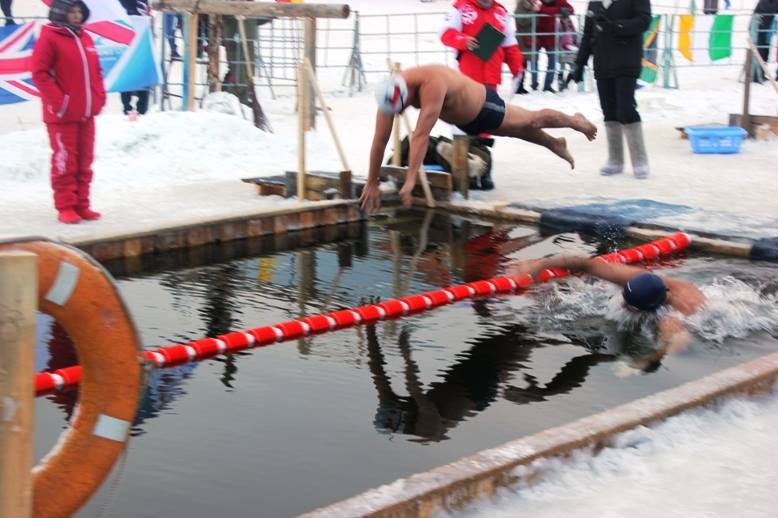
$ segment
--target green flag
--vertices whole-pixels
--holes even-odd
[[[725,58],[730,57],[732,53],[732,35],[734,15],[716,15],[712,24],[709,37],[709,56],[712,61]]]
[[[643,49],[642,68],[640,78],[644,83],[652,83],[656,80],[658,68],[658,62],[657,39],[661,17],[659,14],[652,17],[650,25],[643,35]]]

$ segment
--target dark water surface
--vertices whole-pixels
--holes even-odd
[[[473,453],[671,387],[778,349],[773,312],[760,313],[762,304],[721,300],[721,315],[702,322],[691,348],[643,371],[634,369],[642,352],[617,344],[615,324],[605,317],[609,286],[575,280],[558,288],[548,287],[529,295],[462,302],[399,321],[345,330],[155,372],[135,425],[128,452],[98,494],[79,516],[142,517],[290,517]],[[538,236],[535,229],[491,224],[442,215],[414,217],[404,214],[378,219],[370,227],[347,232],[346,240],[279,253],[286,243],[268,239],[107,265],[116,275],[147,349],[359,305],[372,299],[396,297],[501,274],[507,260],[565,252],[603,253],[632,243],[605,243],[573,234]],[[715,284],[719,278],[733,279],[743,299],[776,296],[776,267],[736,259],[676,256],[661,266],[701,284]],[[77,393],[38,398],[36,409],[36,459],[49,450],[69,419]],[[38,369],[62,367],[74,361],[67,336],[44,316],[39,319]],[[705,333],[718,325],[724,338]]]

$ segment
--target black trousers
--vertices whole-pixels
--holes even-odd
[[[642,121],[637,110],[637,104],[635,100],[635,93],[637,78],[633,77],[614,77],[616,78],[598,79],[597,83],[598,92],[600,103],[604,116],[604,122],[613,121],[628,124]]]
[[[149,90],[141,90],[139,91],[121,92],[120,96],[123,106],[123,111],[125,115],[136,110],[141,115],[145,114],[148,110],[149,94]],[[135,110],[133,108],[131,103],[133,95],[138,98]]]
[[[11,7],[12,5],[12,0],[0,0],[0,9],[1,9],[4,16],[11,19],[12,15]]]

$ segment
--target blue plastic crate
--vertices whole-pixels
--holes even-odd
[[[743,139],[748,134],[742,127],[686,127],[684,130],[688,136],[694,153],[701,154],[729,154],[738,153]]]

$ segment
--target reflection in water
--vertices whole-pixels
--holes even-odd
[[[156,369],[150,372],[147,379],[146,390],[142,399],[134,422],[131,431],[131,436],[138,436],[144,434],[145,430],[142,425],[148,419],[156,418],[166,410],[170,409],[174,401],[186,394],[185,386],[187,381],[194,373],[197,363],[190,363],[184,365],[163,369]]]
[[[545,299],[553,295],[554,304],[537,303],[515,309],[504,299],[487,298],[471,300],[473,311],[482,318],[474,320],[474,333],[489,334],[472,340],[467,351],[442,361],[449,366],[438,370],[438,377],[426,386],[413,353],[410,330],[400,321],[383,323],[384,341],[396,340],[404,390],[396,393],[375,326],[357,329],[358,343],[344,347],[336,339],[308,338],[297,342],[298,355],[332,358],[341,353],[346,362],[360,368],[365,357],[379,401],[373,424],[379,432],[407,434],[422,442],[444,441],[458,424],[481,413],[501,397],[518,405],[543,402],[581,387],[596,365],[623,360],[637,372],[652,372],[659,367],[661,358],[639,333],[624,333],[607,319],[607,293],[596,284],[576,285],[577,279],[546,287]],[[461,221],[427,212],[421,224],[418,219],[386,220],[372,235],[371,253],[367,257],[367,239],[272,256],[167,271],[159,275],[159,283],[173,299],[172,311],[191,312],[194,306],[201,324],[188,329],[166,329],[164,333],[182,333],[169,342],[187,341],[204,336],[212,337],[260,324],[242,321],[242,308],[281,310],[293,318],[359,305],[362,297],[399,297],[432,288],[498,276],[509,258],[542,256],[563,251],[593,253],[611,251],[597,240],[570,234],[542,238],[533,232]],[[743,336],[756,330],[776,331],[776,282],[767,280],[760,293],[747,285],[730,282],[720,287],[721,295],[706,293],[717,305],[697,325],[701,334],[724,330],[726,336]],[[132,434],[144,434],[142,423],[163,413],[183,394],[197,362],[151,373]],[[551,365],[551,377],[535,373],[530,358],[535,349],[561,345],[578,347],[581,352],[561,366]],[[53,324],[48,345],[50,370],[74,364],[76,359],[71,342],[61,327]],[[220,380],[229,392],[236,388],[239,357],[241,353],[213,358],[224,365]],[[49,396],[70,418],[79,393],[72,391]],[[764,313],[765,301],[772,301],[772,312]],[[710,276],[711,264],[701,266]],[[770,275],[760,274],[755,279],[769,279]]]
[[[50,338],[47,345],[49,357],[45,371],[50,372],[63,368],[79,364],[78,363],[77,355],[72,340],[63,327],[58,323],[52,319],[50,324],[49,333]],[[65,413],[65,422],[70,422],[75,405],[78,399],[79,392],[77,388],[73,390],[52,393],[45,397],[51,401]]]
[[[241,280],[236,262],[213,268],[206,268],[207,275],[205,279],[205,305],[198,311],[205,325],[205,335],[211,338],[228,333],[236,329],[235,322],[235,314],[241,314],[235,294]],[[216,356],[213,361],[224,363],[224,370],[220,380],[228,389],[233,390],[234,386],[235,375],[238,369],[235,356],[232,354],[224,356]]]
[[[593,366],[626,358],[631,368],[651,373],[659,367],[661,358],[653,348],[634,347],[634,342],[641,336],[640,329],[630,333],[617,331],[579,337],[574,334],[560,335],[557,339],[537,335],[535,330],[519,324],[510,324],[502,327],[497,334],[476,339],[472,347],[458,356],[459,360],[443,371],[442,380],[431,383],[426,391],[422,385],[418,366],[411,356],[410,333],[406,327],[399,335],[398,345],[404,365],[404,381],[408,396],[400,396],[394,390],[389,376],[386,371],[386,360],[377,337],[375,326],[367,326],[369,367],[378,397],[378,408],[375,414],[374,425],[380,432],[413,435],[432,442],[448,439],[447,432],[464,420],[484,410],[497,399],[503,386],[503,398],[514,403],[523,404],[545,401],[551,397],[568,393],[582,386]],[[518,370],[528,371],[532,368],[530,357],[534,349],[563,344],[579,346],[586,353],[568,360],[547,383],[542,386],[532,372],[524,372],[523,378],[527,386],[521,387],[507,383]]]
[[[366,329],[368,341],[369,365],[379,402],[375,417],[374,424],[379,431],[414,435],[426,441],[440,441],[448,438],[446,433],[460,422],[486,409],[498,396],[500,384],[506,381],[514,371],[526,367],[533,348],[542,344],[524,338],[525,331],[523,327],[514,324],[503,327],[498,334],[476,340],[474,345],[466,352],[459,355],[460,359],[444,371],[441,381],[434,381],[426,391],[419,380],[419,368],[411,356],[410,337],[407,328],[400,333],[398,344],[404,364],[405,388],[410,396],[399,396],[392,388],[391,380],[386,371],[386,362],[373,325]]]

